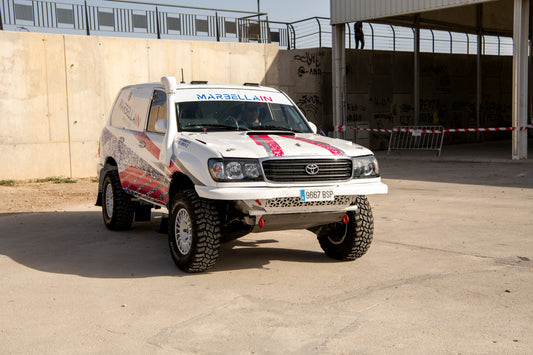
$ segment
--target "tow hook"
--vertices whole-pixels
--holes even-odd
[[[350,220],[348,215],[346,214],[345,214],[342,219],[342,221],[344,224],[348,224]]]

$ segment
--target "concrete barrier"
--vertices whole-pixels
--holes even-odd
[[[278,46],[266,44],[232,43],[84,36],[0,31],[0,137],[0,155],[3,160],[0,166],[0,179],[25,179],[52,176],[86,177],[95,175],[99,135],[116,94],[121,86],[137,83],[158,81],[162,75],[175,75],[180,81],[182,68],[185,81],[198,80],[225,83],[259,82],[264,85],[279,86]]]

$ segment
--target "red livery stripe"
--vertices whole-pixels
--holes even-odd
[[[143,142],[146,144],[145,148],[157,159],[159,159],[160,154],[160,150],[146,134],[141,132],[134,132],[135,137],[136,137],[139,142]]]
[[[138,192],[145,195],[149,192],[160,186],[162,184],[159,182],[160,181],[154,180],[152,181],[141,188]]]
[[[153,179],[152,177],[146,174],[144,175],[132,182],[132,183],[129,187],[130,190],[136,191],[142,186]]]
[[[157,200],[160,196],[166,193],[168,194],[169,189],[167,187],[163,186],[162,186],[159,188],[151,194],[148,196]]]
[[[171,160],[169,166],[167,168],[171,173],[178,172],[180,172],[179,168],[177,167],[175,163]]]
[[[254,140],[256,144],[264,147],[267,152],[270,156],[284,156],[284,153],[280,145],[273,139],[270,136],[266,135],[250,135],[249,137],[253,140]]]
[[[344,156],[343,152],[333,147],[328,144],[308,139],[291,136],[282,135],[282,137],[290,139],[292,139],[304,142],[318,146],[327,150],[332,154],[336,156]]]
[[[132,184],[132,182],[139,178],[140,176],[144,175],[144,172],[132,166],[130,166],[119,174],[121,182],[122,188],[126,188]]]
[[[272,152],[273,156],[282,156],[285,154],[284,153],[280,145],[276,142],[270,136],[266,135],[258,135],[258,137],[264,141]]]

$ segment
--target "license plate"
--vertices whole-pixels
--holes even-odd
[[[329,189],[306,189],[304,190],[300,190],[300,198],[302,202],[327,201],[333,201],[334,199],[334,195],[333,190]]]

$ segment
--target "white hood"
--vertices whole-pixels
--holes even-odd
[[[315,134],[295,134],[287,132],[263,132],[259,131],[249,132],[224,132],[192,133],[186,135],[188,139],[198,141],[205,143],[206,147],[218,153],[223,157],[255,158],[319,156],[324,157],[350,157],[368,155],[373,154],[370,150],[361,146],[348,141],[326,137]]]

